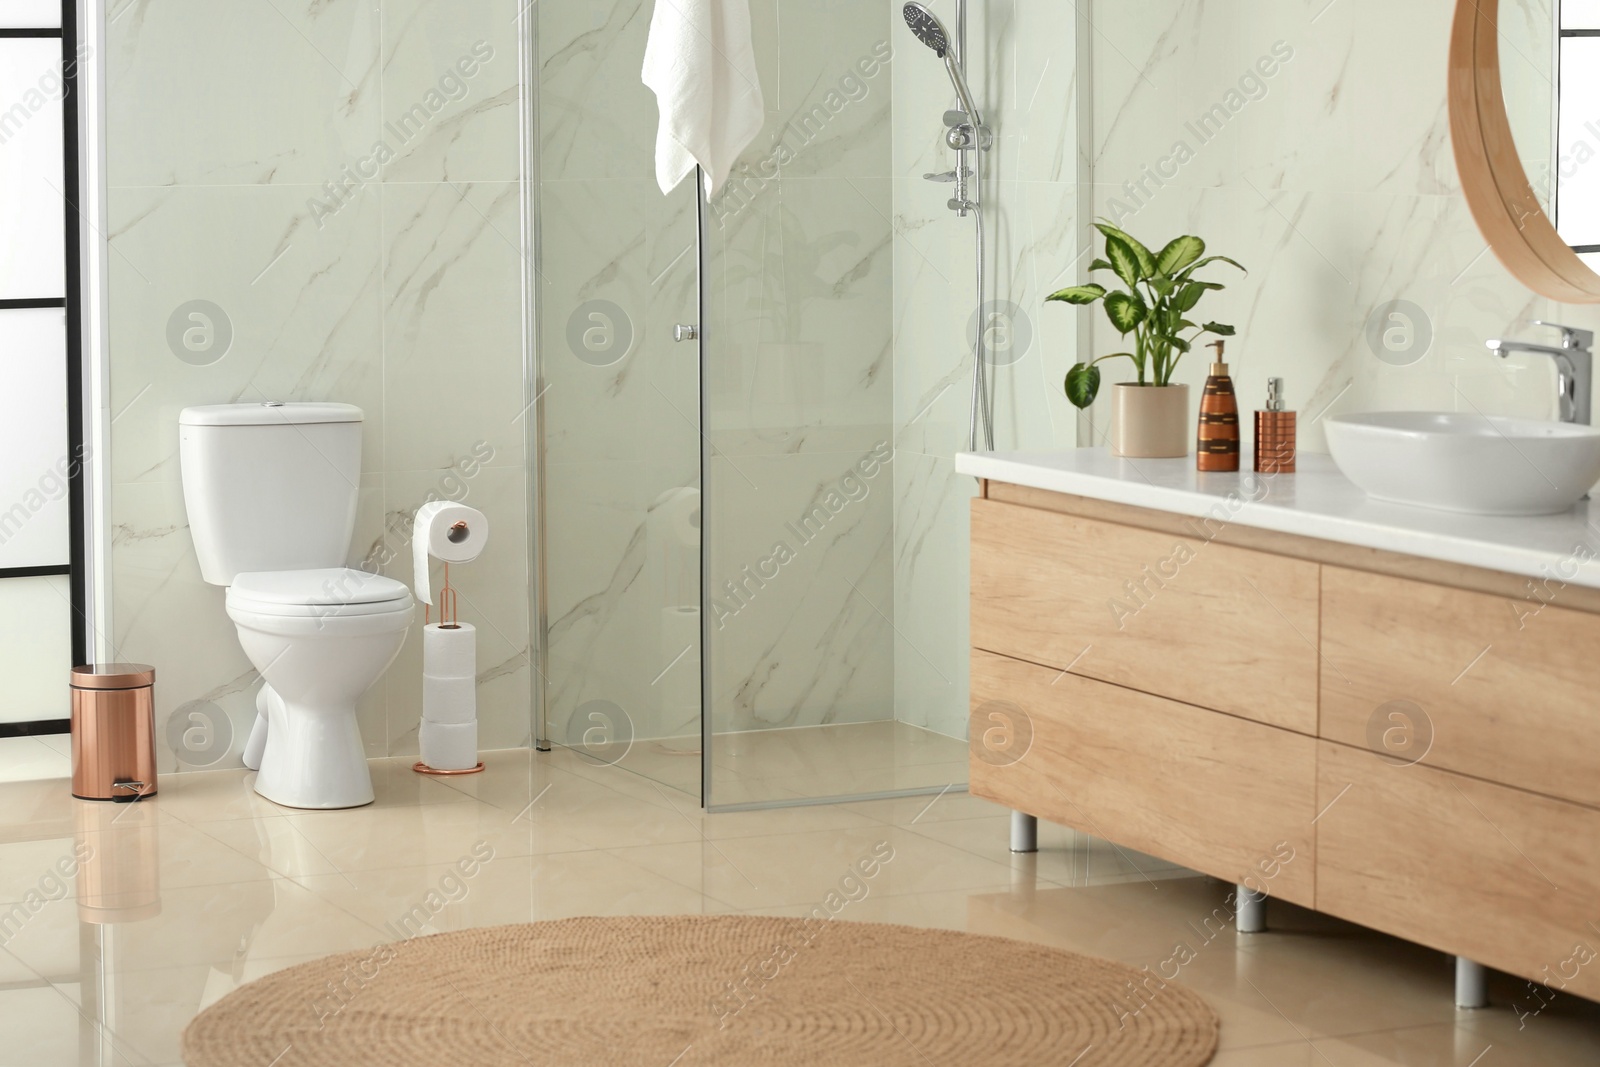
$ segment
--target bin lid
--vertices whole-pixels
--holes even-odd
[[[153,685],[155,676],[155,667],[146,664],[125,662],[74,666],[71,671],[71,686],[81,689],[121,689],[138,688]]]

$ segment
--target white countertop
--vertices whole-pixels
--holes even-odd
[[[1104,448],[1040,452],[960,453],[955,470],[965,475],[1134,506],[1527,576],[1600,589],[1600,506],[1588,498],[1561,515],[1527,518],[1473,516],[1373,501],[1338,471],[1328,455],[1301,453],[1296,474],[1199,473],[1193,458],[1156,460],[1115,458]]]

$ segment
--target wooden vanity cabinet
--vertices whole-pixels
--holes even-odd
[[[992,483],[972,506],[972,793],[1228,881],[1247,877],[1269,894],[1534,980],[1600,999],[1600,747],[1600,596],[1580,590],[1281,535],[1215,528],[1176,516]],[[986,742],[997,715],[1028,738],[998,750]]]

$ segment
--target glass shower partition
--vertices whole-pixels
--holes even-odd
[[[590,0],[545,0],[528,10],[537,21],[537,162],[539,390],[541,416],[543,692],[547,737],[588,763],[617,765],[694,796],[701,795],[700,344],[675,338],[675,326],[697,322],[699,299],[699,197],[690,182],[663,196],[654,178],[655,100],[639,79],[649,19],[635,4],[597,5]]]
[[[555,744],[699,795],[710,808],[808,803],[824,799],[947,790],[965,783],[966,743],[896,717],[897,670],[953,700],[962,677],[907,641],[896,626],[895,163],[891,65],[899,12],[856,0],[752,0],[753,35],[768,120],[724,187],[708,200],[690,181],[664,196],[653,179],[657,102],[639,79],[651,14],[649,3],[542,0],[538,6],[538,185],[545,616],[547,734]],[[938,110],[921,110],[919,131],[937,137]],[[678,324],[697,326],[699,342],[673,340]]]

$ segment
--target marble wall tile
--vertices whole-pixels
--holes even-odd
[[[384,471],[436,470],[450,467],[480,441],[490,444],[493,465],[522,467],[525,408],[522,361],[520,206],[516,183],[386,183],[383,188],[383,228],[387,243],[384,267]]]
[[[382,428],[381,335],[377,249],[380,235],[377,191],[366,188],[320,228],[309,218],[304,188],[188,186],[159,189],[112,189],[109,197],[112,451],[112,477],[115,482],[178,479],[177,416],[183,406],[270,400],[338,400],[359,405],[365,413],[363,463],[367,470],[379,465]],[[219,358],[222,333],[216,333],[211,351],[191,354],[168,338],[175,318],[183,328],[182,307],[199,299],[219,307],[233,338]]]
[[[890,128],[892,76],[888,68],[901,54],[899,45],[905,42],[904,24],[881,5],[851,0],[783,0],[778,7],[781,21],[775,101],[767,106],[777,114],[758,145],[773,146],[780,140],[794,152],[775,157],[785,177],[888,177],[891,161]]]
[[[689,504],[698,504],[699,456],[693,452],[678,458],[666,453],[660,462],[595,461],[552,464],[546,470],[546,500],[553,503],[545,524],[549,618],[547,695],[550,736],[561,743],[580,743],[586,717],[574,713],[591,701],[605,700],[623,711],[636,738],[699,738],[699,542],[692,515],[681,512],[678,496],[687,492]]]
[[[712,445],[731,455],[869,446],[887,423],[892,396],[892,327],[889,314],[892,282],[891,197],[887,181],[867,178],[785,178],[722,227],[713,228],[706,253],[707,323],[706,370],[709,402],[704,429]]]
[[[541,179],[548,181],[617,178],[654,179],[654,148],[658,114],[653,93],[643,85],[640,76],[653,6],[650,0],[542,0],[538,5]]]
[[[383,6],[382,118],[380,137],[396,154],[383,168],[385,181],[512,181],[520,173],[518,23],[527,0],[386,0]]]
[[[375,0],[304,0],[288,3],[215,4],[200,0],[175,0],[157,4],[139,0],[108,4],[107,81],[107,172],[115,186],[302,184],[317,186],[336,179],[342,167],[366,154],[379,134],[380,4]]]
[[[180,769],[175,753],[168,742],[168,724],[178,710],[199,701],[215,719],[211,726],[232,736],[224,751],[203,757],[219,766],[240,766],[239,755],[255,715],[254,698],[258,677],[242,651],[224,608],[224,591],[203,582],[188,532],[179,486],[175,481],[116,485],[112,492],[111,568],[113,632],[110,643],[118,660],[149,663],[157,668],[155,695],[158,767],[162,773]]]
[[[718,732],[887,719],[893,715],[892,449],[886,435],[874,451],[726,458],[712,463],[710,488],[725,521],[708,520],[714,617],[710,620],[713,728]]]

